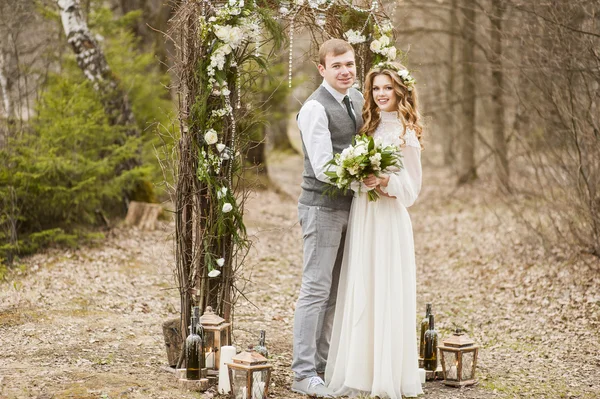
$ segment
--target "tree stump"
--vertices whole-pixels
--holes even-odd
[[[143,230],[154,230],[156,227],[156,222],[163,209],[161,205],[134,201],[130,202],[125,222],[127,226],[136,226]]]
[[[163,323],[163,332],[165,343],[167,353],[168,363],[170,367],[177,367],[179,356],[181,351],[182,343],[180,331],[180,318],[173,318],[175,319],[170,319]]]

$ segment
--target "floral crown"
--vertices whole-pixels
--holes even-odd
[[[407,69],[402,69],[396,65],[389,62],[380,62],[373,67],[380,69],[387,69],[395,71],[402,80],[406,87],[408,91],[412,91],[416,83],[415,79],[414,79]]]

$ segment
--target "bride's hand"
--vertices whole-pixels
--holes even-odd
[[[385,197],[392,198],[397,198],[394,196],[392,196],[388,194],[389,193],[383,191],[380,187],[381,186],[377,186],[375,189],[378,194]]]
[[[368,187],[370,189],[374,188],[379,185],[380,185],[381,181],[381,179],[376,176],[372,174],[367,177],[362,181],[364,185]]]

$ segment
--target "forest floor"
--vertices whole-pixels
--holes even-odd
[[[538,241],[514,219],[505,203],[484,180],[456,190],[449,171],[425,162],[423,190],[417,204],[410,209],[414,230],[416,250],[419,318],[424,312],[426,302],[433,302],[436,324],[443,338],[456,326],[464,327],[481,347],[477,369],[478,385],[462,389],[449,388],[436,381],[425,384],[425,398],[600,398],[600,262],[596,258],[542,250]],[[164,220],[157,231],[148,232],[115,227],[101,243],[74,250],[52,250],[23,259],[19,271],[0,286],[0,398],[199,398],[213,395],[181,391],[173,374],[166,370],[166,357],[161,324],[178,314],[179,299],[174,279],[172,245],[174,224]],[[247,298],[238,302],[235,315],[234,344],[241,348],[257,341],[258,331],[264,328],[274,368],[270,398],[302,398],[290,392],[293,314],[302,270],[302,243],[296,208],[301,166],[300,156],[292,155],[270,159],[271,178],[280,189],[254,192],[247,203],[246,222],[253,244],[244,274],[251,279],[244,289]]]

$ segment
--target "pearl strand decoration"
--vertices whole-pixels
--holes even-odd
[[[237,73],[236,76],[236,88],[237,92],[236,105],[236,109],[240,109],[241,107],[241,75],[240,68],[238,65],[236,68]]]
[[[259,21],[257,20],[256,22],[254,34],[255,40],[255,55],[257,58],[260,57],[260,32],[261,34]],[[254,6],[255,11],[257,8],[256,0],[254,0],[253,4]]]
[[[235,151],[236,128],[236,122],[235,122],[233,109],[230,102],[229,96],[225,96],[226,107],[230,110],[229,114],[231,122],[231,143],[230,145],[228,178],[229,186],[230,188],[233,181],[233,157],[235,156],[234,149]]]
[[[291,17],[290,26],[290,36],[289,57],[288,78],[288,87],[291,88],[292,86],[292,79],[293,57],[293,43],[294,35],[295,19],[295,15]]]

